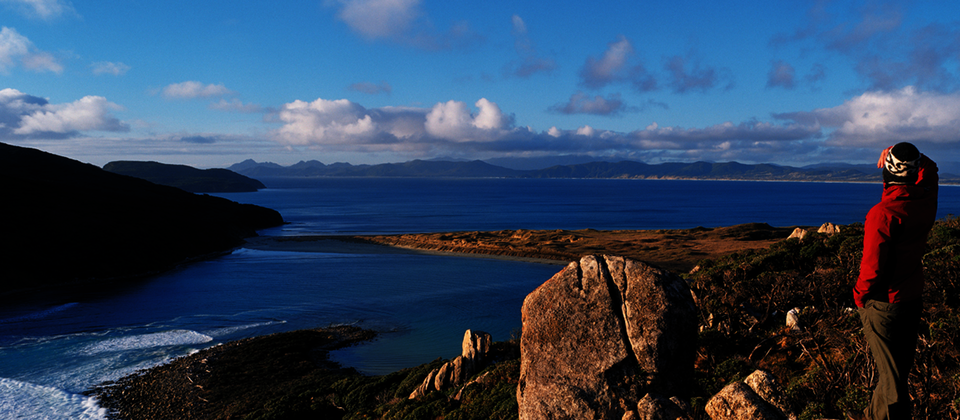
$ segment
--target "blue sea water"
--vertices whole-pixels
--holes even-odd
[[[81,393],[92,386],[222,342],[269,333],[336,324],[352,324],[383,332],[376,341],[334,353],[336,360],[370,374],[380,374],[459,354],[464,329],[489,331],[497,341],[507,339],[519,327],[522,298],[562,268],[556,265],[476,258],[414,254],[367,254],[288,252],[239,249],[229,255],[197,263],[113,290],[89,289],[65,299],[51,292],[52,297],[0,308],[0,418],[98,419],[106,416],[102,408]],[[267,189],[252,193],[218,195],[279,210],[290,224],[262,231],[260,235],[357,234],[519,229],[648,229],[710,227],[756,222],[779,226],[817,226],[825,222],[847,224],[862,221],[867,210],[880,198],[879,184],[852,184],[700,181],[328,178],[310,179],[265,178]],[[960,211],[960,187],[941,187],[940,217]]]

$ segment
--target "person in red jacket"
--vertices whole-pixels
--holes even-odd
[[[878,371],[878,381],[870,404],[863,413],[848,413],[851,419],[910,419],[912,410],[908,389],[908,377],[913,365],[919,324],[922,312],[922,294],[924,283],[922,259],[925,249],[927,236],[936,219],[938,192],[938,170],[936,164],[911,144],[903,142],[884,150],[878,163],[883,169],[884,188],[881,201],[868,212],[864,228],[863,254],[860,271],[853,293],[863,326],[864,336],[869,346]]]

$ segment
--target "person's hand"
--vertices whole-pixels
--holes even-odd
[[[894,146],[890,146],[882,151],[881,154],[879,161],[878,159],[877,167],[879,168],[883,168],[888,155],[893,147]]]

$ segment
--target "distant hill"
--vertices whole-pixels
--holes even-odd
[[[485,159],[484,161],[490,164],[516,170],[534,170],[563,165],[572,165],[590,163],[599,161],[608,162],[617,162],[624,159],[598,159],[597,157],[585,155],[564,155],[562,156],[522,157],[504,157]]]
[[[769,164],[759,164],[751,165],[734,162],[718,163],[703,162],[687,163],[666,163],[654,165],[629,161],[612,163],[608,162],[595,162],[584,164],[559,166],[527,172],[523,176],[538,178],[611,178],[634,179],[688,179],[711,180],[776,180],[799,181],[843,181],[847,182],[880,181],[880,175],[878,171],[867,173],[854,169],[823,169],[815,168],[807,169]]]
[[[242,243],[243,238],[257,235],[255,230],[283,224],[282,216],[274,210],[211,196],[193,194],[180,189],[156,184],[137,178],[111,173],[94,166],[38,150],[0,143],[0,177],[5,187],[0,230],[4,234],[3,250],[0,256],[0,299],[10,299],[12,291],[28,289],[50,293],[62,291],[65,284],[89,284],[92,279],[99,285],[106,280],[124,280],[172,268],[178,264],[207,255],[227,251]]]
[[[595,162],[553,166],[548,168],[532,170],[517,170],[496,166],[482,161],[454,162],[414,160],[409,162],[354,166],[347,163],[327,165],[314,160],[285,167],[274,163],[257,163],[251,159],[228,167],[233,171],[252,177],[263,176],[318,177],[324,176],[379,177],[491,177],[534,178],[605,178],[650,179],[771,180],[818,181],[877,181],[881,178],[878,171],[863,172],[858,168],[841,166],[834,168],[799,168],[767,164],[748,165],[735,162],[719,163],[700,162],[690,163],[666,163],[654,165],[632,161],[610,162]]]
[[[104,165],[103,169],[109,172],[140,178],[157,184],[175,187],[191,192],[200,193],[253,192],[265,187],[261,182],[227,169],[209,169],[203,170],[184,165],[176,165],[154,162],[132,161],[115,161]]]
[[[733,180],[823,181],[846,182],[880,182],[881,172],[873,165],[825,164],[808,166],[800,168],[770,164],[743,164],[736,162],[713,163],[709,162],[648,164],[634,161],[608,162],[600,161],[566,165],[556,165],[545,169],[524,170],[510,169],[479,161],[430,161],[416,160],[403,163],[392,163],[373,165],[352,165],[348,163],[338,163],[327,165],[315,160],[303,161],[291,166],[282,166],[275,163],[260,163],[249,160],[228,167],[233,171],[252,177],[264,176],[293,177],[443,177],[570,178]],[[960,177],[940,170],[941,184],[960,184]]]

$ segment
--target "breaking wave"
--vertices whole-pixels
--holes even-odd
[[[66,392],[57,388],[32,384],[6,378],[0,378],[0,418],[9,419],[30,419],[53,420],[68,419],[91,420],[107,419],[107,410],[99,406],[94,398]]]
[[[209,342],[214,339],[209,336],[195,331],[187,330],[172,330],[161,332],[136,335],[107,339],[85,346],[79,349],[79,353],[85,355],[90,355],[108,352],[114,352],[170,346],[200,344]]]

